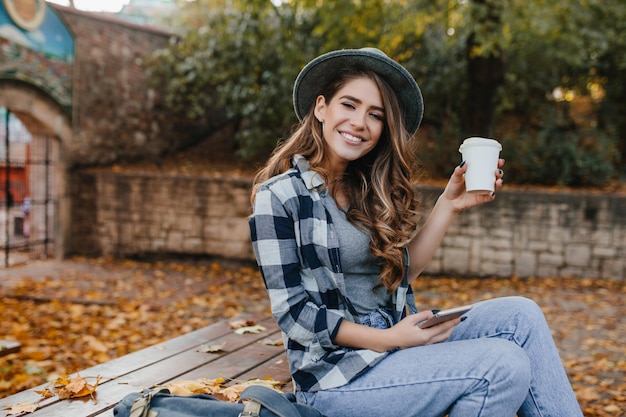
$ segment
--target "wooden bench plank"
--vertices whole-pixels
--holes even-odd
[[[264,345],[259,341],[242,349],[235,355],[224,355],[212,362],[199,367],[179,376],[177,379],[184,380],[195,380],[201,378],[206,378],[213,379],[222,376],[226,378],[248,379],[253,378],[262,378],[266,376],[256,371],[260,366],[285,352],[282,347]]]
[[[103,377],[101,384],[120,377],[137,369],[160,361],[164,359],[222,336],[233,332],[227,321],[222,321],[192,332],[146,348],[95,366],[79,372],[83,377],[100,375]],[[36,389],[40,391],[51,385],[47,383],[34,388],[20,392],[0,400],[0,411],[7,405],[25,402],[33,402],[41,397],[35,393]],[[40,403],[42,407],[59,399],[52,398]]]
[[[262,333],[256,334],[237,335],[231,330],[223,336],[216,339],[206,340],[200,340],[201,343],[194,343],[185,350],[148,365],[139,367],[114,380],[110,379],[98,387],[96,393],[96,402],[79,400],[59,401],[57,396],[55,403],[49,403],[37,411],[36,416],[47,416],[64,417],[69,415],[84,416],[95,416],[112,407],[124,396],[129,393],[143,390],[173,380],[178,379],[183,372],[212,362],[226,355],[237,354],[242,347],[255,343],[277,330],[274,328]],[[198,348],[203,344],[208,343],[220,344],[225,341],[230,348],[219,354],[211,354],[198,352]],[[83,376],[88,375],[95,376],[90,370],[80,372]],[[269,321],[268,325],[276,326],[274,322]],[[72,413],[68,415],[70,409]]]
[[[227,323],[221,322],[193,332],[124,356],[79,372],[82,377],[102,376],[101,385],[105,384],[109,381],[117,379],[127,373],[133,372],[138,369],[160,361],[166,358],[204,343],[208,339],[216,338],[232,332]],[[47,383],[0,400],[0,411],[7,405],[25,402],[34,402],[41,398],[35,391],[40,391],[51,385]],[[40,407],[44,407],[59,400],[57,396],[39,403]]]
[[[21,344],[18,342],[14,341],[0,340],[0,356],[4,356],[9,354],[18,352],[21,348]]]
[[[266,376],[270,376],[277,381],[286,382],[281,388],[284,392],[293,392],[293,387],[286,356],[282,346],[272,346],[273,349],[268,349],[267,355],[275,354],[277,350],[279,352],[275,355],[270,357],[263,363],[248,370],[240,375],[230,373],[231,378],[235,378],[238,380],[246,381],[253,378],[262,378]],[[194,380],[202,378],[214,378],[218,376],[214,372],[220,368],[212,366],[217,362],[212,362],[174,379],[175,380]],[[112,408],[96,415],[98,417],[114,417]],[[249,347],[253,345],[249,345],[240,351],[243,354],[254,350]]]
[[[245,380],[257,378],[271,377],[273,379],[285,383],[289,382],[292,378],[290,373],[286,355],[282,347],[275,347],[275,349],[280,349],[280,353],[254,368],[242,374],[238,378]]]
[[[275,322],[271,317],[258,321],[268,329],[260,334],[237,335],[231,330],[227,322],[221,322],[197,331],[96,366],[80,372],[83,377],[101,375],[105,378],[96,391],[96,403],[89,399],[65,400],[61,401],[56,397],[39,402],[41,408],[29,416],[37,417],[96,416],[111,410],[118,401],[125,395],[174,380],[191,379],[192,374],[206,377],[223,375],[228,377],[235,378],[283,352],[282,347],[262,345],[259,341],[270,336],[276,337],[279,332]],[[6,406],[22,402],[37,402],[41,397],[33,391],[48,386],[44,385],[0,400],[0,411]],[[220,344],[225,342],[224,351],[216,354],[200,352],[198,348],[205,343]]]

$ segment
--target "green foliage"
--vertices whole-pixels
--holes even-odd
[[[579,128],[570,120],[565,120],[553,109],[544,114],[536,131],[527,128],[518,133],[510,132],[501,139],[507,160],[507,179],[519,183],[564,186],[600,186],[616,179],[618,174],[617,167],[620,160],[614,139],[604,132],[594,128]]]
[[[468,60],[493,57],[505,65],[504,81],[493,100],[493,113],[484,118],[490,125],[487,130],[499,135],[510,152],[506,170],[513,170],[515,182],[572,185],[594,185],[613,179],[619,172],[618,160],[626,158],[626,72],[626,4],[594,0],[338,0],[288,0],[279,4],[264,0],[181,0],[180,39],[156,55],[150,65],[155,82],[166,87],[167,106],[194,121],[215,113],[218,120],[235,126],[235,139],[241,157],[247,158],[268,152],[296,121],[291,102],[291,88],[298,72],[306,62],[321,53],[340,48],[378,47],[407,67],[421,86],[425,101],[424,125],[429,133],[419,148],[420,156],[427,161],[434,175],[448,176],[451,162],[458,163],[458,145],[469,132],[464,132],[463,121],[476,116],[476,109],[471,107]],[[593,116],[582,121],[571,116],[579,97],[592,97]],[[506,122],[512,116],[525,128],[511,131]],[[561,103],[552,96],[555,91],[566,92],[566,102]]]
[[[176,112],[183,113],[191,120],[203,117],[208,111],[222,111],[225,118],[236,126],[236,140],[241,157],[250,158],[260,151],[272,147],[289,126],[297,120],[291,108],[291,88],[298,70],[303,64],[302,23],[292,7],[274,7],[270,2],[254,0],[239,1],[236,6],[228,5],[219,13],[212,15],[202,27],[189,29],[180,40],[172,42],[169,48],[158,52],[151,65],[156,83],[167,85],[167,104]]]

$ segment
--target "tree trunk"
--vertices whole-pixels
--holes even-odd
[[[498,89],[504,84],[504,64],[502,52],[499,46],[492,50],[477,54],[477,50],[482,46],[476,32],[481,31],[481,36],[492,38],[501,36],[501,6],[498,0],[473,0],[471,6],[474,12],[475,19],[473,23],[475,30],[468,38],[466,46],[467,73],[468,79],[468,94],[466,98],[465,112],[462,116],[463,128],[467,134],[488,137],[492,129],[492,124],[496,107],[496,96]]]

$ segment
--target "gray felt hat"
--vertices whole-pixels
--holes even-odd
[[[293,95],[294,109],[299,120],[303,119],[321,92],[334,78],[341,69],[348,67],[373,71],[383,78],[390,86],[396,94],[403,112],[405,129],[412,135],[417,131],[423,116],[423,98],[418,84],[407,70],[378,49],[373,48],[338,50],[326,53],[310,61],[301,71],[297,77],[294,86]]]

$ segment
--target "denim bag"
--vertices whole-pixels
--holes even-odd
[[[167,389],[148,391],[141,393],[131,393],[124,397],[121,402],[116,405],[113,411],[114,417],[324,417],[321,413],[310,406],[296,403],[294,394],[283,394],[267,387],[254,385],[245,389],[241,395],[239,402],[235,403],[219,400],[207,394],[200,394],[189,396],[178,396],[170,394]]]

